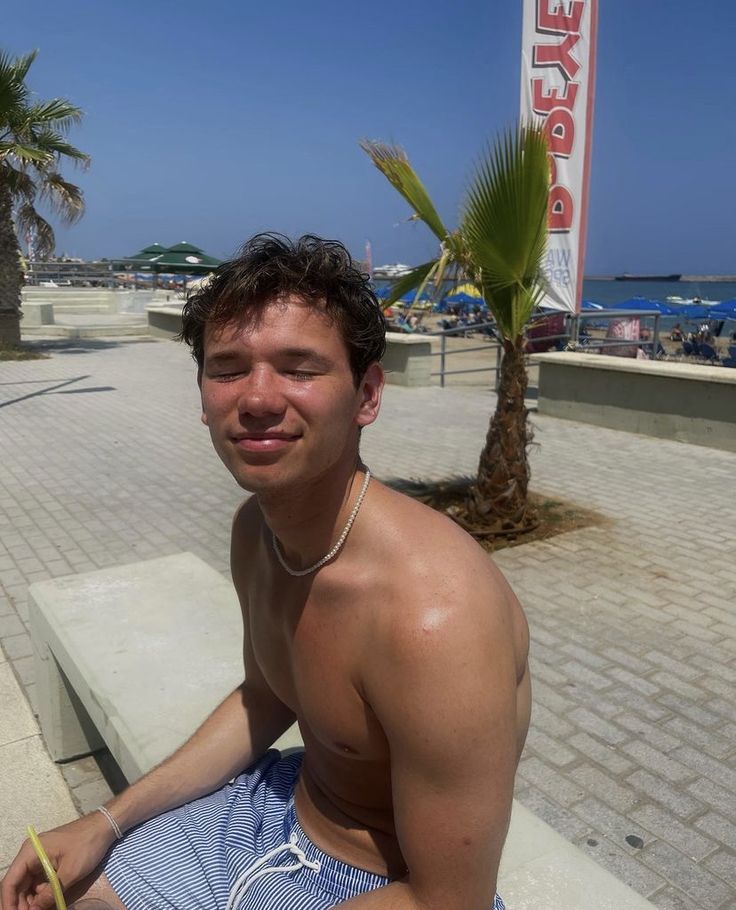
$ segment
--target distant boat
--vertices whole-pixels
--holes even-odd
[[[676,274],[658,275],[650,274],[635,274],[625,273],[622,275],[614,276],[616,281],[648,281],[671,282],[677,282],[681,280],[682,274]]]
[[[400,263],[390,264],[374,267],[373,272],[373,276],[377,278],[398,278],[407,274],[412,270],[412,266]]]

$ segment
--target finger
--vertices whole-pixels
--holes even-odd
[[[33,878],[24,863],[19,863],[17,858],[8,870],[5,877],[0,884],[0,910],[25,910],[20,902],[20,895],[29,890],[33,884]]]
[[[55,901],[50,884],[44,882],[37,887],[34,895],[31,896],[29,904],[30,910],[53,910],[55,907]]]

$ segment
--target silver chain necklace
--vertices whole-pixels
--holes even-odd
[[[279,562],[285,571],[292,576],[299,577],[310,574],[334,558],[343,545],[354,522],[364,499],[371,476],[370,470],[366,468],[365,477],[359,494],[347,522],[334,547],[323,557],[310,567],[302,570],[293,570],[286,562],[281,552],[275,533],[272,531],[272,545]]]

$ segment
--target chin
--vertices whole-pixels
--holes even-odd
[[[279,465],[251,465],[245,466],[241,463],[234,467],[228,466],[231,473],[240,487],[250,493],[256,494],[287,489],[295,484],[294,479],[290,479],[286,473],[281,470]]]

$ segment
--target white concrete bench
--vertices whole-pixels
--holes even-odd
[[[210,713],[243,679],[241,611],[232,584],[193,554],[185,553],[130,565],[36,583],[30,586],[30,623],[34,651],[40,723],[51,757],[60,762],[107,746],[129,783],[137,779],[178,748]],[[276,743],[278,748],[294,747],[302,743],[295,726]]]
[[[132,782],[176,749],[223,698],[242,680],[242,627],[240,611],[232,584],[191,553],[185,553],[130,565],[36,583],[30,586],[30,615],[41,729],[52,757],[59,762],[107,746],[127,779]],[[653,906],[611,875],[518,803],[514,803],[511,826],[502,861],[499,888],[510,910],[636,910],[653,910]],[[301,738],[294,726],[275,744],[280,750],[301,745]]]

